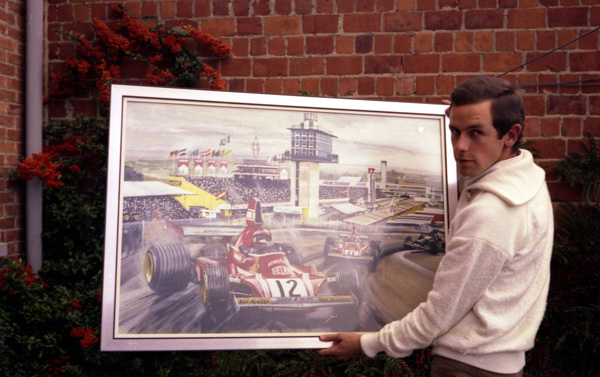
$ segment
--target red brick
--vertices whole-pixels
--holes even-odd
[[[394,10],[395,0],[378,0],[376,6],[376,10],[382,12],[390,11]],[[406,1],[402,1],[402,3],[408,3],[411,1],[404,0]]]
[[[196,0],[194,3],[194,17],[199,18],[207,17],[210,16],[211,0]],[[142,10],[146,4],[153,4],[149,2],[143,2],[142,5]],[[155,15],[158,13],[154,13],[150,15]]]
[[[317,0],[317,13],[333,13],[333,10],[334,0]],[[342,12],[342,9],[337,11]]]
[[[595,136],[596,138],[600,137],[600,117],[588,117],[584,119],[583,132],[583,134],[586,135],[590,134]]]
[[[368,95],[373,95],[375,92],[375,78],[373,77],[359,77],[358,80],[358,94],[363,96]]]
[[[556,8],[548,8],[548,27],[552,28],[559,27],[567,27],[571,26],[576,27],[581,27],[583,21],[588,19],[588,7],[560,7]],[[583,26],[587,26],[587,23]]]
[[[535,49],[535,32],[531,31],[516,31],[516,46],[517,50],[528,51]]]
[[[285,38],[273,38],[268,41],[268,53],[269,55],[278,56],[284,56],[286,53],[286,42]]]
[[[481,54],[468,53],[470,54],[447,54],[442,56],[442,72],[479,72],[481,67]]]
[[[365,34],[361,35],[357,35],[355,38],[355,53],[360,54],[366,54],[372,52],[373,48],[373,36],[368,34]]]
[[[550,118],[544,117],[540,119],[540,135],[544,137],[553,137],[560,136],[560,118]]]
[[[569,55],[569,63],[571,71],[600,71],[600,52],[595,51],[593,52],[571,52]]]
[[[563,118],[561,129],[561,135],[567,137],[582,137],[582,118]]]
[[[164,1],[159,3],[159,12],[158,16],[163,20],[171,19],[175,18],[175,2],[173,1]],[[128,5],[135,5],[131,3],[127,3],[129,4],[125,4],[126,9]],[[141,13],[141,8],[140,11]]]
[[[434,95],[436,90],[435,89],[435,77],[431,76],[419,76],[416,80],[416,89],[415,94],[420,96],[429,95]]]
[[[458,52],[468,52],[473,51],[474,39],[474,32],[457,32],[455,40],[455,50]]]
[[[412,38],[410,35],[404,34],[398,34],[394,35],[394,53],[411,53],[412,51],[411,46],[412,48]]]
[[[578,34],[576,30],[568,29],[564,29],[562,30],[557,30],[558,44],[562,46],[561,50],[574,50],[578,47],[576,42],[570,43],[577,38]]]
[[[536,44],[537,49],[541,51],[545,51],[550,50],[557,47],[556,42],[556,32],[553,30],[538,30],[537,33],[537,46]]]
[[[362,57],[358,56],[331,56],[326,58],[326,75],[353,75],[363,73],[362,61]]]
[[[212,1],[213,5],[213,15],[218,16],[224,16],[229,15],[228,0],[214,0]]]
[[[291,13],[292,9],[292,1],[290,0],[275,0],[275,2],[274,9],[276,14],[283,15],[288,15]]]
[[[600,96],[589,96],[589,113],[592,115],[600,115]]]
[[[539,59],[535,61],[531,62],[527,64],[526,69],[533,72],[546,71],[560,72],[566,70],[566,65],[567,53],[556,51]],[[531,53],[526,55],[526,59],[528,62],[543,55],[539,53]]]
[[[301,80],[301,87],[303,91],[317,95],[319,94],[319,78],[304,78],[302,79]]]
[[[552,95],[548,97],[546,113],[549,114],[576,115],[585,115],[586,105],[585,107],[586,98],[582,96],[556,96]]]
[[[499,5],[498,3],[499,8],[514,8],[518,7],[518,3],[517,0],[499,0]]]
[[[325,62],[323,58],[319,57],[309,57],[305,58],[290,58],[290,76],[308,76],[323,75],[325,71]]]
[[[336,53],[341,54],[352,54],[354,51],[354,38],[353,36],[345,35],[339,35],[341,36],[336,36],[335,41],[336,39]]]
[[[390,96],[394,95],[395,91],[395,81],[394,77],[377,76],[376,81],[376,94],[380,96]]]
[[[249,15],[250,13],[250,2],[245,0],[233,0],[233,14],[238,17],[245,17]]]
[[[356,92],[357,88],[357,80],[354,78],[341,78],[339,81],[339,95],[343,97],[350,96],[352,95]]]
[[[359,12],[371,12],[374,10],[375,2],[374,0],[356,0],[356,11]]]
[[[540,87],[543,88],[544,92],[549,93],[554,93],[558,92],[558,89],[556,85],[555,85],[558,81],[558,76],[555,74],[540,74],[538,78],[539,84]]]
[[[481,31],[475,33],[475,37],[474,46],[475,51],[492,51],[494,47],[493,32],[489,31]]]
[[[527,9],[509,10],[507,16],[508,21],[506,26],[509,28],[526,29],[541,28],[545,28],[546,24],[546,8],[536,8],[532,9]]]
[[[389,32],[418,31],[422,29],[421,14],[417,12],[397,12],[393,13],[384,13],[384,31]]]
[[[263,16],[268,15],[271,13],[270,6],[270,0],[258,0],[254,2],[253,7],[253,14],[256,16]]]
[[[246,38],[234,38],[231,45],[232,51],[233,56],[239,57],[244,56],[248,56],[249,52],[249,40]]]
[[[378,34],[374,36],[374,52],[377,54],[384,54],[391,53],[392,49],[393,35],[387,34]]]
[[[202,30],[207,33],[215,37],[226,36],[230,36],[235,35],[235,18],[220,18],[216,19],[206,19],[202,20]]]
[[[350,33],[367,32],[376,32],[381,31],[381,15],[377,13],[368,13],[364,14],[350,14],[344,15],[343,20],[343,28],[344,32]]]
[[[434,12],[425,12],[425,28],[431,30],[460,30],[462,23],[462,12],[458,11],[438,11]]]
[[[296,78],[292,79],[284,79],[283,82],[283,94],[298,94],[298,93],[300,89],[300,80]]]
[[[417,9],[421,11],[426,10],[432,10],[436,9],[436,0],[419,0],[417,3]],[[415,1],[413,0],[411,6],[412,4],[412,8],[408,9],[401,9],[404,10],[410,10],[415,9]],[[405,3],[404,1],[400,1],[398,5],[399,7]]]
[[[504,72],[512,69],[522,64],[522,59],[521,54],[515,53],[490,53],[483,55],[483,68],[485,72]]]
[[[266,39],[261,37],[262,38],[253,38],[250,42],[250,55],[255,56],[261,56],[266,54]]]
[[[548,182],[547,184],[550,195],[553,200],[568,201],[577,202],[582,200],[581,190],[581,186],[573,186],[568,183],[564,182]]]
[[[299,16],[283,16],[279,17],[270,17],[265,19],[264,31],[265,35],[295,35],[300,33],[300,24],[301,20]]]
[[[420,55],[412,55],[404,56],[402,60],[403,68],[403,73],[438,73],[440,64],[440,56],[437,54],[424,54]]]
[[[326,96],[337,96],[338,92],[338,80],[337,78],[329,77],[323,77],[320,81],[320,85],[321,95]]]
[[[396,80],[396,94],[399,95],[411,95],[415,94],[415,77],[413,76],[409,76],[407,77],[398,77]]]
[[[452,51],[453,45],[453,37],[451,32],[437,32],[434,36],[434,51],[439,52],[447,52]]]
[[[495,40],[496,50],[499,51],[513,51],[515,46],[515,33],[511,31],[507,32],[496,32],[494,36]]]
[[[433,34],[427,32],[416,33],[414,39],[414,51],[416,54],[424,52],[431,52],[433,49]]]
[[[245,35],[262,34],[262,25],[260,17],[239,17],[236,18],[237,30],[236,35]]]
[[[531,140],[534,147],[539,150],[540,158],[546,159],[561,158],[565,156],[566,150],[566,141],[562,139],[550,138],[544,139],[535,139]]]
[[[295,3],[295,13],[298,14],[310,14],[312,11],[312,0],[296,0]]]
[[[268,78],[267,80],[266,78],[264,85],[265,93],[276,94],[281,94],[282,92],[282,81],[280,78],[272,79]]]
[[[326,55],[331,54],[334,50],[334,36],[306,36],[306,54],[313,54]]]
[[[438,75],[440,76],[436,76],[435,80],[436,90],[436,94],[439,95],[449,96],[449,95],[453,90],[455,86],[454,82],[454,78],[450,75]]]
[[[402,57],[397,55],[391,55],[387,56],[369,56],[365,57],[365,74],[379,74],[398,73],[402,73]]]
[[[291,37],[287,38],[287,54],[291,56],[295,55],[299,55],[304,53],[305,44],[304,39],[303,37]]]
[[[504,18],[503,11],[494,9],[495,10],[473,10],[465,12],[465,29],[479,29],[502,28],[503,26],[503,22]]]
[[[73,6],[69,4],[62,4],[57,6],[57,20],[60,22],[72,22],[73,20]]]
[[[90,20],[90,7],[87,5],[75,5],[74,8],[74,21],[79,22],[87,21]]]
[[[579,82],[581,78],[578,74],[568,74],[562,73],[559,78],[559,83],[565,83],[565,85],[560,86],[560,93],[563,95],[575,95],[580,93],[581,86],[573,83]]]
[[[302,32],[305,34],[328,33],[338,33],[338,25],[339,15],[305,15],[302,20]]]
[[[246,82],[246,87],[245,91],[253,93],[263,93],[264,91],[264,80],[262,79],[247,79]]]
[[[579,32],[579,36],[584,38],[582,38],[578,40],[578,45],[579,49],[597,50],[598,40],[598,32],[593,33],[589,34],[584,37],[582,36],[586,33],[590,31],[588,30],[584,30],[586,31],[581,31]]]
[[[524,97],[524,102],[525,114],[528,116],[545,116],[545,111],[546,104],[545,97],[541,95],[529,95]]]
[[[342,0],[336,0],[337,8],[337,13],[349,13],[354,12],[354,1]],[[333,0],[317,0],[317,12],[323,12],[319,8],[320,5],[324,7],[326,3],[328,8],[332,8],[326,12],[333,12]]]

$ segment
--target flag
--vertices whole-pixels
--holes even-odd
[[[232,152],[231,148],[230,150],[228,150],[225,154],[226,158],[227,157],[231,156]]]
[[[169,158],[177,157],[179,152],[178,150],[174,150],[176,151],[171,151],[169,155]]]
[[[347,189],[345,190],[340,190],[339,193],[342,194],[348,194],[349,190]]]
[[[185,156],[187,156],[187,149],[182,149],[180,150],[179,151],[179,155],[180,157]]]
[[[216,198],[218,200],[219,200],[223,199],[226,195],[226,191],[223,191],[217,195]]]
[[[227,136],[227,137],[220,140],[220,144],[219,145],[223,146],[230,142],[230,135]]]
[[[199,149],[195,149],[197,150],[192,151],[191,158],[198,157],[200,153]]]
[[[220,150],[218,150],[214,152],[213,155],[214,156],[216,157],[219,156],[220,152]]]
[[[201,157],[208,157],[212,155],[212,149],[207,149],[209,150],[204,151],[201,153]]]

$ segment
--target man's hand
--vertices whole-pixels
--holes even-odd
[[[318,351],[319,355],[326,356],[330,355],[339,360],[347,360],[353,357],[360,355],[362,351],[360,344],[360,335],[355,333],[340,333],[334,334],[321,335],[319,339],[324,342],[329,342],[333,341],[334,343],[331,347]]]

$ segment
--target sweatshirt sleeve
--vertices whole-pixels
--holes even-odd
[[[427,347],[437,338],[449,332],[473,307],[499,273],[508,258],[509,254],[496,245],[487,240],[473,237],[473,228],[495,226],[494,221],[485,221],[475,207],[463,212],[461,217],[453,219],[459,224],[447,246],[446,253],[437,269],[432,290],[428,293],[427,300],[402,319],[388,324],[376,333],[365,334],[361,336],[361,346],[366,355],[373,357],[379,352],[384,351],[392,357],[405,357],[410,355],[413,350]],[[502,230],[496,229],[500,238]]]

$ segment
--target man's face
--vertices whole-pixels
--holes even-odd
[[[512,143],[508,142],[511,131],[499,139],[497,130],[493,126],[491,107],[491,100],[460,106],[452,106],[450,112],[450,125],[451,139],[455,158],[460,176],[473,177],[478,175],[495,163],[510,157],[510,147]]]

